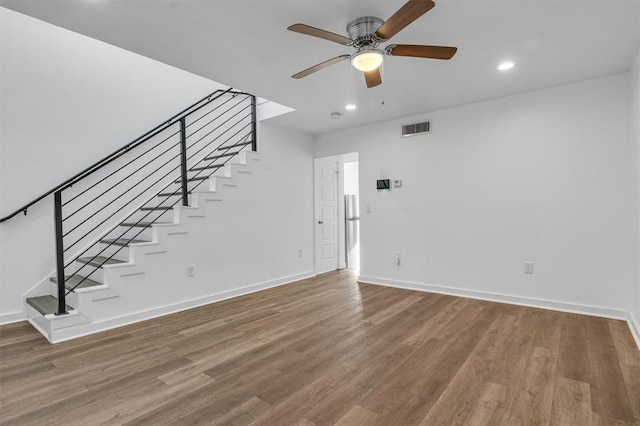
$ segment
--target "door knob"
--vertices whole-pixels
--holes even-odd
[[[318,221],[318,224],[323,224],[323,221],[319,220],[321,221]]]

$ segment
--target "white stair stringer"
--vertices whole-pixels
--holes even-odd
[[[67,304],[73,308],[67,315],[42,315],[28,305],[29,321],[52,343],[71,339],[201,305],[228,297],[223,289],[190,291],[182,282],[188,283],[187,279],[176,278],[181,282],[174,285],[162,284],[162,289],[150,282],[149,273],[160,265],[181,264],[179,258],[185,244],[193,244],[209,221],[215,220],[216,212],[228,199],[240,200],[243,185],[251,181],[252,173],[259,161],[259,153],[244,150],[214,176],[194,190],[191,196],[191,206],[174,206],[174,223],[152,224],[152,241],[129,245],[129,262],[102,266],[102,285],[76,289],[67,295]],[[50,284],[51,294],[57,294],[56,284]],[[204,265],[196,265],[196,276]],[[186,264],[183,273],[186,278]]]

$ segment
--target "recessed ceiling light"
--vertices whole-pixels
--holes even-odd
[[[345,108],[348,110],[354,110],[358,107],[355,104],[351,103],[350,103],[345,106]]]
[[[515,63],[510,61],[506,61],[501,63],[497,66],[498,70],[503,71],[509,70],[513,68],[515,64],[513,64]]]

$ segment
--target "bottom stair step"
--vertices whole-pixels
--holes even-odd
[[[49,295],[47,296],[41,296],[37,297],[27,298],[27,304],[33,307],[37,311],[43,315],[53,314],[57,312],[58,304],[58,300],[53,296]],[[66,310],[68,311],[74,309],[70,306],[66,305]]]
[[[95,281],[81,276],[74,275],[70,276],[65,276],[65,289],[70,290],[76,288],[85,288],[97,286],[102,285],[101,283]],[[51,277],[50,281],[56,284],[58,283],[57,277]]]

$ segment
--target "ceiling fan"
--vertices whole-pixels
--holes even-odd
[[[384,55],[439,59],[447,60],[452,58],[457,51],[457,47],[420,45],[392,44],[383,49],[377,48],[380,44],[385,42],[435,6],[433,0],[410,0],[386,21],[376,17],[368,16],[358,18],[348,24],[346,28],[349,37],[299,23],[289,26],[288,30],[324,39],[357,49],[356,53],[341,55],[320,63],[295,74],[291,78],[300,79],[334,64],[350,59],[351,63],[356,69],[363,71],[367,87],[372,88],[382,83],[382,77],[379,68],[383,61]]]

